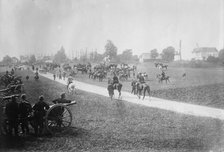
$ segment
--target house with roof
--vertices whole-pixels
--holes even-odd
[[[209,56],[218,57],[218,50],[214,47],[199,47],[197,48],[196,48],[192,51],[193,57],[194,55],[193,59],[198,60],[207,60],[207,59]]]

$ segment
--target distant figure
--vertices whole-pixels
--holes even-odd
[[[71,100],[67,100],[66,98],[66,94],[64,93],[62,93],[60,98],[56,99],[52,101],[54,104],[61,103],[71,103]]]
[[[60,70],[59,75],[59,79],[62,79],[62,75]]]
[[[12,96],[11,101],[8,103],[6,105],[5,113],[7,117],[9,125],[9,133],[10,137],[12,134],[13,129],[14,131],[14,135],[17,136],[18,136],[18,119],[19,109],[18,104],[16,100],[16,97],[14,96]]]
[[[26,79],[27,80],[29,80],[29,76],[27,74]]]
[[[186,78],[186,74],[185,72],[182,76],[182,78]]]
[[[162,71],[162,75],[161,73],[162,77],[162,79],[165,79],[166,76],[164,71]]]
[[[54,72],[53,77],[55,81],[56,78],[56,74]]]
[[[19,104],[19,109],[20,121],[23,135],[24,134],[29,134],[28,118],[32,111],[32,109],[31,105],[26,99],[26,95],[24,94],[22,95],[21,96],[21,102]]]
[[[14,69],[12,67],[11,74],[12,75],[14,75]]]
[[[72,82],[73,84],[73,77],[68,77],[67,82],[67,90],[69,86]]]
[[[49,109],[49,105],[45,102],[44,103],[44,98],[45,97],[41,96],[40,95],[39,100],[33,107],[34,113],[35,124],[36,123],[34,130],[35,130],[35,135],[41,135],[43,130],[44,124],[44,116],[46,115],[46,111]]]

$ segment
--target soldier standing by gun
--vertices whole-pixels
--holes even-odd
[[[20,121],[23,135],[24,134],[29,134],[29,127],[28,123],[29,125],[28,120],[30,118],[28,118],[32,111],[32,109],[31,105],[26,99],[26,95],[24,94],[22,95],[21,96],[21,102],[19,103],[19,107]]]
[[[18,104],[16,100],[16,98],[17,97],[13,96],[12,95],[11,100],[8,104],[7,102],[6,106],[5,113],[7,117],[9,125],[9,133],[10,137],[12,134],[12,130],[14,130],[14,135],[17,136],[18,136],[18,119],[19,109]]]
[[[39,100],[33,107],[34,113],[34,117],[36,125],[34,129],[35,131],[35,135],[41,135],[43,130],[44,124],[44,118],[46,114],[46,112],[49,108],[49,106],[45,101],[44,103],[44,98],[45,97],[41,96],[40,95]]]

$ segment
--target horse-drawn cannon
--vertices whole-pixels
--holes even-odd
[[[76,101],[72,101],[71,103],[63,103],[51,105],[50,107],[47,111],[45,118],[45,126],[47,130],[48,131],[52,134],[54,134],[58,132],[61,132],[66,130],[71,126],[72,122],[72,114],[70,109],[68,108],[72,105],[76,104]]]
[[[55,104],[51,105],[49,109],[46,112],[46,114],[44,118],[44,128],[47,132],[51,134],[60,133],[67,130],[71,125],[72,123],[72,113],[70,109],[68,108],[72,105],[76,104],[76,101],[72,101],[69,103],[65,103]],[[15,94],[17,95],[6,96],[1,99],[0,104],[0,108],[2,109],[0,115],[1,115],[0,126],[0,133],[6,134],[9,133],[9,124],[7,118],[7,117],[5,114],[5,108],[7,103],[10,102],[13,96],[18,97],[20,97],[20,94]],[[34,129],[36,124],[35,122],[35,118],[32,112],[31,115],[28,117],[29,123]]]

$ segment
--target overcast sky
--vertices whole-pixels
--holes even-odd
[[[71,55],[71,51],[74,51],[87,48],[89,52],[96,49],[101,53],[104,52],[104,47],[108,39],[112,41],[117,47],[119,53],[126,49],[132,49],[134,54],[140,54],[156,48],[160,53],[165,47],[174,46],[178,51],[179,47],[179,41],[182,40],[182,50],[183,58],[187,59],[191,58],[191,53],[197,44],[201,47],[215,47],[219,50],[223,48],[224,36],[224,26],[223,22],[224,14],[223,10],[224,0],[0,0],[0,58],[7,54],[11,56],[18,56],[22,54],[35,54],[39,53],[48,54],[55,53],[63,45],[67,54]]]

